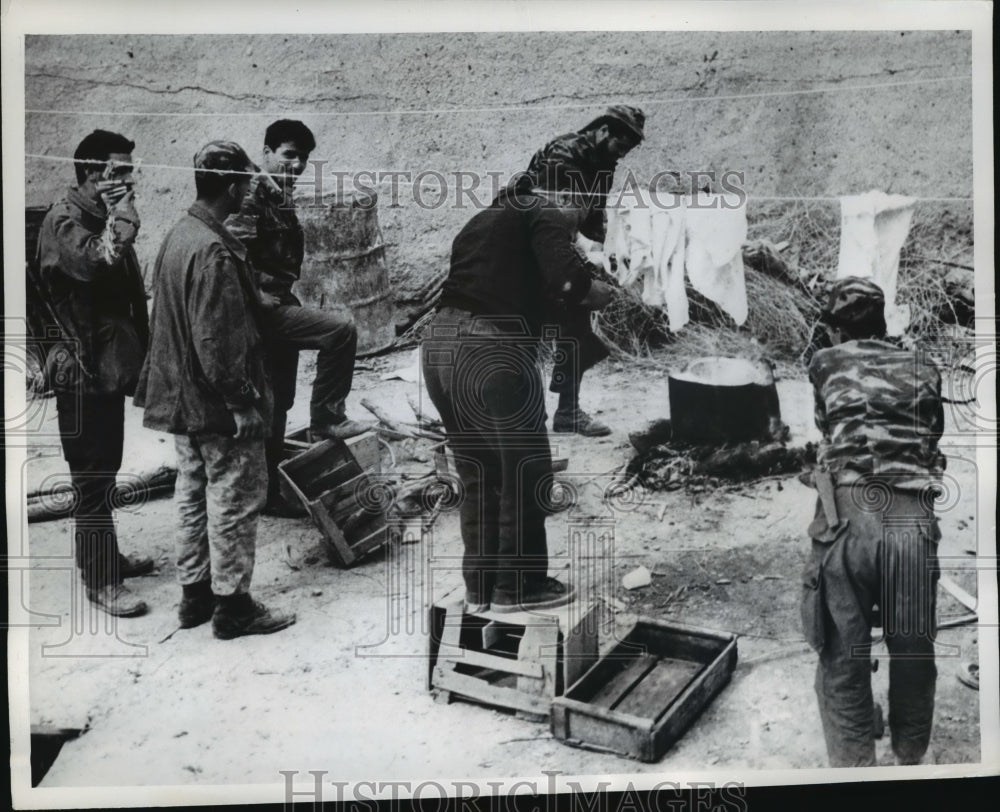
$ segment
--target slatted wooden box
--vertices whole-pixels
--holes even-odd
[[[514,711],[531,721],[544,721],[549,715],[551,701],[596,662],[598,653],[597,636],[599,618],[597,604],[581,599],[561,607],[514,613],[465,613],[460,589],[430,607],[430,619],[428,688],[437,701],[446,703],[457,697]]]
[[[554,737],[573,746],[615,753],[647,762],[659,761],[729,681],[738,661],[735,635],[675,626],[650,618],[640,618],[630,632],[561,696],[553,700],[550,721]]]
[[[379,509],[377,476],[380,470],[380,458],[376,435],[372,431],[344,441],[326,440],[311,445],[306,441],[297,440],[294,434],[285,440],[285,453],[296,452],[278,465],[284,485],[307,509],[322,534],[334,562],[347,568],[386,542],[388,530],[384,511]],[[298,443],[304,445],[304,451],[297,448]]]

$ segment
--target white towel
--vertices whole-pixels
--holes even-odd
[[[686,213],[686,266],[688,278],[693,288],[715,303],[740,326],[747,320],[748,308],[742,252],[742,245],[747,235],[747,223],[745,207],[726,209],[721,206],[725,196],[699,193],[696,198],[689,198]]]
[[[909,231],[916,199],[901,195],[891,195],[874,190],[864,194],[841,198],[841,236],[837,279],[853,276],[871,279],[882,288],[886,302],[885,314],[889,335],[900,336],[909,324],[911,315],[909,305],[900,305],[896,302],[900,253]]]

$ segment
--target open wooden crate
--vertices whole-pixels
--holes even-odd
[[[447,703],[459,697],[483,704],[515,711],[521,718],[543,722],[549,714],[551,701],[597,661],[597,604],[579,600],[561,607],[513,613],[465,613],[461,590],[452,593],[431,606],[427,687],[438,702]]]
[[[562,695],[552,701],[551,726],[554,737],[570,745],[615,753],[648,762],[658,761],[694,721],[728,682],[736,666],[737,648],[735,635],[675,626],[650,618],[640,618],[628,634]]]
[[[296,447],[299,442],[293,433],[285,442],[286,453],[296,452],[278,465],[285,487],[306,507],[320,531],[335,562],[344,567],[351,566],[364,556],[385,543],[388,530],[385,516],[373,497],[378,484],[372,476],[380,472],[380,459],[376,436],[372,431],[344,441],[326,440],[311,445],[303,439],[304,451]]]

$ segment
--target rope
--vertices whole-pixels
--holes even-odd
[[[247,112],[159,112],[137,111],[98,111],[35,109],[26,109],[25,114],[48,115],[69,115],[111,117],[133,116],[166,117],[256,117],[278,118],[290,116],[325,117],[408,115],[476,114],[510,112],[534,112],[542,110],[561,110],[594,108],[594,103],[566,103],[553,105],[532,105],[528,104],[465,108],[444,108],[420,110],[406,110],[331,111],[327,112],[308,110],[298,113],[283,111],[279,113]],[[693,102],[736,101],[746,99],[784,98],[793,96],[843,92],[864,92],[889,88],[971,81],[972,75],[961,75],[858,85],[832,86],[805,89],[708,96],[687,96],[668,99],[643,100],[641,104],[648,106],[672,105]],[[71,80],[75,77],[58,76],[52,78]]]
[[[347,175],[356,175],[365,174],[365,179],[380,184],[391,182],[399,186],[414,187],[419,186],[424,187],[429,184],[426,180],[420,183],[400,180],[393,176],[397,171],[364,170],[357,172],[342,172],[337,175],[321,177],[330,177],[332,181],[338,181],[342,184]],[[840,202],[841,198],[836,196],[770,196],[749,194],[747,199],[759,202]],[[914,201],[920,203],[966,203],[975,201],[973,197],[912,197]],[[137,169],[162,169],[187,172],[194,172],[194,167],[165,164],[156,164],[143,162],[136,162]],[[74,163],[75,159],[71,157],[26,153],[25,158],[55,162]],[[233,172],[226,174],[256,176],[256,172]],[[614,197],[617,193],[613,192],[603,195],[607,197]],[[441,190],[440,184],[434,184],[433,188]],[[602,194],[594,192],[594,197]]]

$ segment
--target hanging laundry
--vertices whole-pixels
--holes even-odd
[[[694,289],[715,303],[740,326],[747,320],[748,308],[742,252],[742,244],[746,239],[748,226],[745,207],[730,209],[721,207],[725,196],[699,192],[696,199],[689,199],[686,214],[686,266],[688,279]]]
[[[652,226],[655,266],[654,273],[658,295],[656,303],[666,309],[670,332],[678,332],[689,320],[689,312],[684,273],[686,242],[684,206],[679,204],[668,209],[653,207],[652,212]]]
[[[910,229],[915,199],[901,195],[891,195],[874,190],[864,194],[841,197],[841,235],[837,279],[853,276],[871,279],[882,288],[886,302],[885,311],[888,335],[900,336],[909,324],[911,316],[909,305],[901,305],[896,302],[900,253]]]
[[[740,325],[747,319],[747,304],[741,248],[747,232],[745,209],[723,209],[719,204],[722,197],[701,193],[696,202],[689,197],[666,198],[661,194],[654,200],[647,194],[609,211],[605,249],[605,267],[625,289],[648,305],[666,309],[670,332],[678,332],[689,320],[689,307],[685,284],[685,271],[693,288],[717,304]],[[617,267],[612,271],[610,256],[617,257]]]

